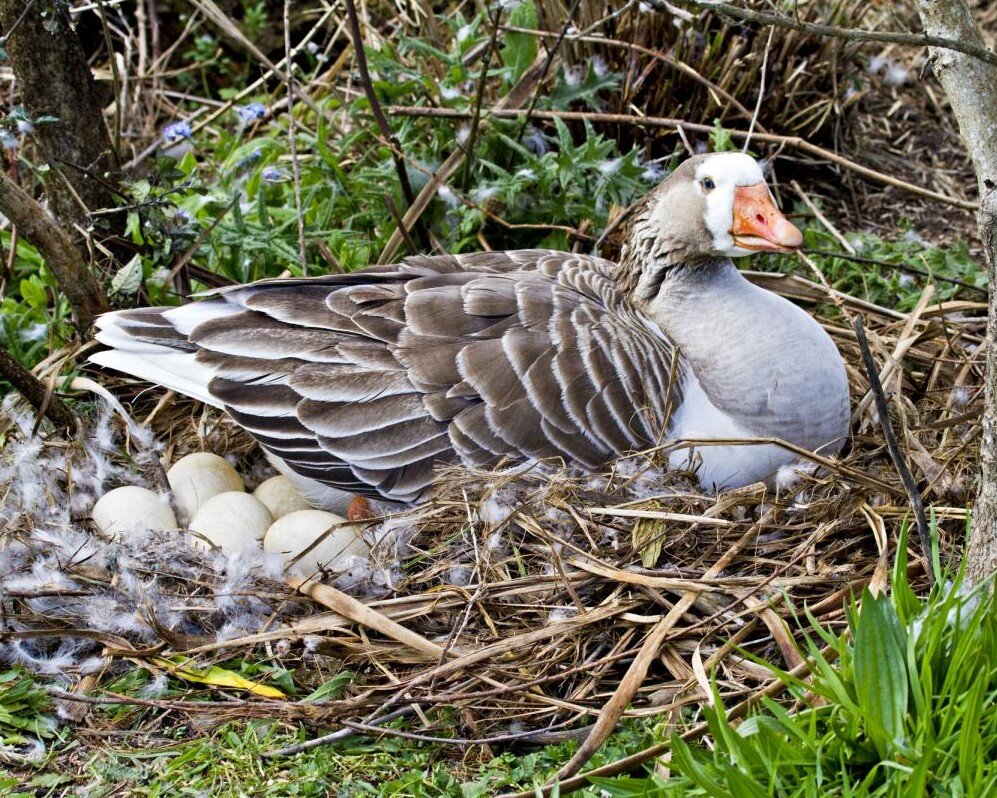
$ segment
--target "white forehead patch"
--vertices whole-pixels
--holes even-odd
[[[696,168],[696,181],[705,198],[706,210],[704,221],[713,238],[714,250],[730,257],[749,255],[749,251],[736,246],[729,231],[733,220],[734,190],[739,186],[755,185],[764,182],[764,176],[760,165],[752,157],[740,152],[713,153]],[[709,190],[700,184],[706,177],[714,182],[714,188]]]
[[[717,183],[729,183],[735,185],[753,185],[764,181],[764,176],[760,165],[753,157],[740,152],[711,153],[696,169],[696,178],[700,180],[706,177],[710,177]]]

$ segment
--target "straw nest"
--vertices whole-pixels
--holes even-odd
[[[147,428],[126,429],[111,412],[96,410],[88,433],[76,441],[30,438],[30,424],[8,406],[3,464],[4,520],[0,604],[0,656],[57,677],[79,697],[136,662],[161,675],[179,655],[202,667],[239,657],[294,670],[302,688],[315,687],[348,668],[357,675],[342,695],[313,703],[224,692],[219,701],[186,702],[152,696],[144,702],[213,718],[261,716],[365,730],[401,713],[420,712],[427,736],[483,741],[550,740],[590,726],[652,630],[663,641],[627,713],[677,718],[679,708],[701,704],[712,672],[727,704],[770,686],[771,674],[746,656],[746,651],[790,669],[803,663],[793,615],[806,607],[824,624],[843,624],[842,600],[868,583],[883,584],[910,504],[884,443],[849,319],[863,317],[891,404],[891,422],[926,503],[933,507],[943,559],[957,555],[972,494],[981,405],[982,363],[977,351],[985,326],[985,308],[969,302],[935,303],[930,287],[913,313],[904,315],[831,292],[816,280],[757,274],[751,278],[816,310],[847,361],[854,405],[853,438],[841,460],[818,459],[794,473],[781,473],[776,491],[757,485],[715,495],[702,492],[683,474],[662,472],[656,465],[672,444],[626,459],[604,474],[573,476],[551,465],[520,473],[443,471],[435,498],[416,509],[370,523],[364,534],[378,541],[370,571],[359,576],[325,574],[301,586],[288,585],[264,558],[222,556],[196,550],[177,532],[121,543],[102,540],[86,519],[97,492],[125,480],[160,487],[163,463],[193,448],[235,453],[258,480],[266,476],[253,443],[216,412],[123,382],[116,392]],[[911,576],[926,579],[915,535],[911,535]],[[54,357],[40,369],[60,369],[64,363]]]

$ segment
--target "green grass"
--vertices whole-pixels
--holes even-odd
[[[987,796],[997,794],[997,605],[984,584],[971,592],[960,577],[936,587],[925,600],[912,593],[906,577],[906,557],[899,556],[894,570],[890,595],[872,596],[866,589],[860,608],[849,606],[849,631],[835,637],[810,618],[809,653],[815,663],[813,680],[807,684],[773,668],[803,707],[790,715],[781,705],[767,699],[761,709],[738,726],[729,721],[718,698],[715,708],[703,707],[710,726],[711,747],[688,745],[674,738],[671,767],[677,775],[668,781],[658,778],[600,780],[597,785],[614,798],[630,796],[709,796],[713,798],[749,798],[769,796]],[[821,655],[818,643],[829,646],[834,655]]]
[[[285,758],[266,759],[261,754],[306,739],[305,733],[276,723],[254,721],[229,723],[205,735],[189,739],[193,730],[179,725],[169,731],[177,741],[150,747],[117,743],[82,753],[63,742],[65,753],[56,759],[54,747],[39,763],[4,775],[0,768],[0,794],[11,797],[41,794],[72,795],[85,788],[90,798],[108,795],[149,796],[198,796],[274,798],[289,796],[367,796],[483,798],[508,788],[527,789],[542,783],[566,761],[578,746],[573,742],[539,748],[499,751],[493,759],[483,759],[478,748],[466,752],[442,745],[417,743],[386,735],[380,740],[358,737]],[[594,763],[607,763],[655,742],[652,722],[626,722],[597,755]],[[599,795],[595,788],[579,793],[590,798]],[[135,718],[135,722],[149,723],[149,717]],[[34,788],[55,788],[50,794]],[[396,722],[394,728],[408,728]]]

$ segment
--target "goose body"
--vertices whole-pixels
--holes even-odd
[[[227,288],[185,306],[118,311],[99,318],[97,338],[112,348],[92,356],[91,361],[176,390],[223,409],[254,436],[271,457],[319,506],[341,505],[344,492],[402,504],[421,500],[431,490],[434,466],[447,463],[486,468],[501,460],[528,461],[555,457],[578,469],[597,469],[624,453],[678,440],[778,437],[812,451],[836,454],[848,433],[848,391],[842,360],[824,330],[800,308],[745,281],[728,257],[759,249],[789,249],[800,235],[771,204],[758,212],[760,169],[747,155],[723,154],[689,160],[655,191],[634,218],[620,264],[582,254],[534,250],[417,257],[344,275],[265,281]],[[767,479],[794,455],[778,445],[705,445],[672,452],[669,464],[694,470],[705,488],[731,487]],[[749,233],[738,233],[737,213],[750,204]],[[729,188],[730,200],[714,199]]]

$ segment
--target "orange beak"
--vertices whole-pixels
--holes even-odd
[[[767,252],[790,252],[800,247],[802,243],[802,233],[779,210],[774,203],[766,183],[762,182],[751,186],[737,186],[734,193],[733,212],[733,223],[730,232],[734,239],[735,245],[744,249]]]

